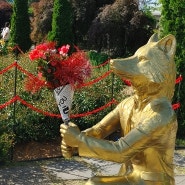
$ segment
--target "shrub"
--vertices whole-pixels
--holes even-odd
[[[177,67],[177,75],[182,75],[184,78],[185,74],[185,64],[184,60],[185,56],[185,52],[184,48],[185,42],[184,32],[185,26],[185,15],[181,13],[185,11],[185,1],[178,1],[172,0],[168,1],[164,0],[161,0],[162,6],[162,16],[160,20],[160,31],[161,37],[166,35],[169,34],[173,34],[176,38],[177,42],[177,46],[176,51],[175,60]],[[181,106],[177,113],[178,125],[178,131],[177,136],[181,138],[184,138],[185,134],[185,114],[184,110],[185,106],[184,98],[185,92],[185,81],[184,79],[179,87],[178,85],[175,92],[174,101],[175,102],[180,102]]]
[[[10,160],[11,158],[11,150],[14,139],[13,138],[13,134],[7,133],[2,133],[4,134],[0,135],[0,163],[3,163]]]
[[[8,53],[7,43],[2,40],[0,40],[0,55],[7,55]]]
[[[0,131],[0,163],[2,163],[3,162],[11,159],[11,149],[14,143],[13,144],[14,140],[14,134],[11,129],[11,125],[10,124],[2,123],[1,122]]]
[[[13,46],[18,45],[21,49],[24,52],[29,50],[31,46],[31,42],[30,35],[31,32],[30,23],[28,11],[28,1],[22,0],[14,0],[13,11],[13,13],[11,19],[11,25],[10,44]]]
[[[52,19],[52,32],[51,30],[48,34],[48,40],[52,41],[56,41],[58,46],[65,45],[63,44],[68,44],[72,45],[73,43],[72,23],[72,10],[71,3],[67,0],[55,0],[54,3]]]
[[[99,53],[96,51],[92,50],[88,52],[88,55],[90,59],[92,64],[94,65],[98,65],[101,64],[107,60],[108,60],[108,55],[104,53]]]

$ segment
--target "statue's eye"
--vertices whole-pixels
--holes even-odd
[[[139,58],[139,62],[144,62],[148,60],[145,56],[140,56]]]

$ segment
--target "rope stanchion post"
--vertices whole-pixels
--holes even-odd
[[[17,65],[15,65],[15,69],[14,80],[14,97],[16,97],[17,93]],[[16,101],[12,104],[14,105],[13,108],[14,106],[13,111],[13,125],[15,125],[16,119]],[[17,64],[17,60],[16,59],[15,64]]]
[[[18,66],[17,68],[19,53],[20,53],[22,52],[18,46],[15,46],[14,57],[15,55],[15,64],[14,62],[15,66],[14,79],[14,97],[18,96],[17,95],[17,70]],[[14,101],[13,104],[13,117],[12,130],[13,134],[15,133],[16,117],[16,105],[17,101]],[[13,160],[14,147],[12,143],[11,152],[11,160]]]
[[[18,96],[17,95],[17,58],[16,56],[15,65],[14,80],[14,97]],[[15,133],[16,118],[16,102],[18,101],[14,101],[13,104],[13,119],[12,128],[12,132]],[[12,144],[11,151],[11,160],[13,160],[13,157],[14,147]]]
[[[115,78],[114,73],[112,73],[112,79],[111,92],[111,99],[114,99],[114,76]],[[113,109],[113,107],[111,103],[111,112]]]

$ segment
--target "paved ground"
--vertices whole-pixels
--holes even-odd
[[[63,158],[56,158],[43,160],[24,162],[20,162],[12,164],[8,166],[0,166],[0,185],[60,185],[83,185],[87,179],[95,175],[113,175],[117,173],[119,169],[120,164],[99,160],[88,158],[74,157],[73,159],[67,160]],[[174,163],[175,165],[175,175],[176,185],[185,185],[185,150],[176,150],[175,153]]]

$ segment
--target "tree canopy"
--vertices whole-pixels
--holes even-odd
[[[31,33],[30,26],[30,21],[28,13],[28,5],[27,1],[23,0],[14,0],[13,11],[13,13],[11,19],[11,33],[10,42],[12,46],[18,45],[23,52],[24,50],[24,52],[29,50],[31,46],[30,31]]]
[[[52,41],[56,41],[58,46],[60,46],[66,44],[73,44],[73,40],[72,25],[73,22],[72,17],[72,8],[71,3],[67,0],[55,0],[54,3],[52,18],[52,29],[49,33],[48,35],[48,39]]]

